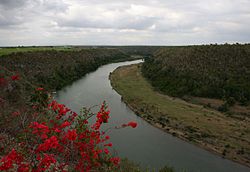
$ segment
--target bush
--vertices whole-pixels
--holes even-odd
[[[0,159],[0,171],[8,170],[21,172],[32,171],[40,172],[41,171],[117,171],[119,168],[120,158],[114,156],[109,152],[113,144],[108,140],[111,138],[99,129],[103,124],[108,123],[109,115],[110,112],[105,102],[101,105],[100,109],[96,114],[91,112],[90,109],[83,109],[80,115],[72,111],[64,105],[54,101],[42,87],[37,88],[32,96],[30,104],[36,112],[30,115],[31,122],[26,121],[27,114],[17,111],[14,112],[15,118],[23,119],[16,122],[22,123],[23,128],[16,134],[12,145],[4,145],[7,147],[12,149]],[[12,76],[11,79],[4,78],[8,84],[2,85],[2,87],[8,87],[9,86],[8,82],[17,82],[20,78],[16,76]],[[133,121],[116,128],[130,127],[134,128],[138,125]],[[95,123],[91,125],[88,124],[88,120],[94,116],[96,117]],[[5,137],[1,138],[1,143],[8,138]],[[7,153],[7,150],[2,151]]]

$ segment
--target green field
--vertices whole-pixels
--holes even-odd
[[[155,91],[146,79],[141,76],[141,65],[132,65],[116,69],[111,75],[111,82],[113,87],[121,94],[124,101],[126,103],[140,116],[150,123],[182,139],[190,141],[203,147],[208,150],[221,154],[225,157],[245,164],[250,165],[249,156],[250,158],[250,122],[248,119],[244,120],[238,120],[227,116],[217,111],[211,109],[207,109],[200,105],[196,105],[189,103],[177,98],[173,98],[159,93]]]

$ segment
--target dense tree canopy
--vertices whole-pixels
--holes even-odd
[[[143,74],[152,82],[152,85],[161,91],[170,95],[181,97],[185,95],[190,95],[203,97],[231,99],[238,101],[244,104],[250,100],[250,45],[242,45],[238,44],[232,45],[224,44],[226,45],[208,45],[198,46],[176,47],[170,47],[162,48],[155,52],[154,56],[146,59],[142,69]]]

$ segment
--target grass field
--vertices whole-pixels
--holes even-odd
[[[210,109],[205,108],[202,106],[189,103],[177,98],[173,98],[156,92],[141,74],[141,65],[132,65],[130,66],[122,67],[115,70],[110,76],[112,85],[117,92],[122,95],[124,102],[128,104],[137,114],[153,125],[158,127],[176,136],[194,143],[206,149],[220,154],[227,158],[250,166],[250,122],[248,118],[241,120],[231,118],[220,112]]]

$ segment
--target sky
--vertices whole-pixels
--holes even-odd
[[[230,43],[250,43],[250,0],[122,0],[24,0],[0,0],[0,46],[65,45],[179,45],[202,44],[219,43],[217,44]]]

